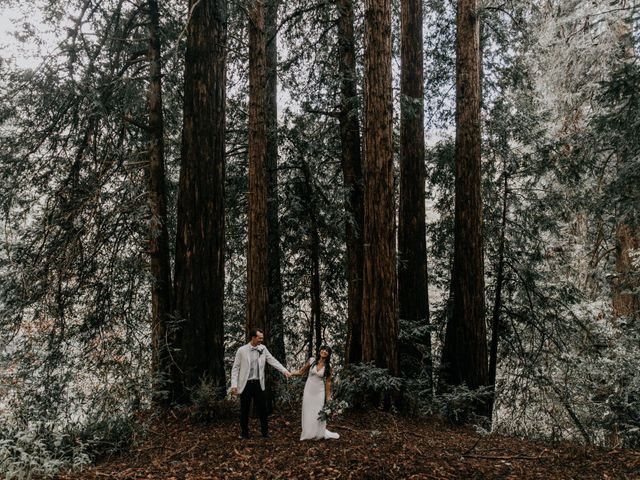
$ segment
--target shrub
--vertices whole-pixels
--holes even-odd
[[[490,428],[491,419],[483,416],[479,416],[475,413],[479,404],[488,402],[492,394],[492,387],[483,387],[476,390],[470,389],[466,384],[458,386],[447,386],[446,391],[440,393],[433,397],[432,401],[423,405],[423,411],[426,413],[436,414],[453,423],[460,424],[465,423],[474,424],[486,429]]]
[[[192,392],[191,397],[193,405],[192,416],[196,421],[205,422],[212,422],[237,417],[238,413],[238,402],[237,397],[225,396],[225,387],[221,387],[217,385],[208,377],[204,377],[200,381],[198,385]]]
[[[365,408],[369,406],[377,407],[390,405],[391,399],[398,398],[404,386],[403,380],[390,374],[387,369],[375,367],[372,363],[367,364],[357,364],[351,365],[341,372],[339,380],[335,382],[334,393],[334,398],[347,402],[352,408]]]
[[[24,479],[36,476],[52,476],[62,469],[79,470],[92,463],[96,458],[119,451],[133,442],[134,434],[140,427],[133,418],[121,416],[95,420],[86,424],[62,429],[51,423],[41,422],[30,422],[8,426],[10,422],[3,422],[4,426],[0,428],[0,474],[6,479]]]

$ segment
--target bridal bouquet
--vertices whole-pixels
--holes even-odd
[[[318,419],[325,422],[331,419],[332,420],[341,415],[344,411],[350,405],[345,401],[338,401],[333,399],[328,402],[327,401],[319,413]]]

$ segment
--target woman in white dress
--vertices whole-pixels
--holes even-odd
[[[301,376],[308,372],[308,376],[305,385],[302,406],[302,431],[300,440],[323,439],[335,439],[339,438],[339,434],[326,430],[326,422],[319,419],[319,414],[325,403],[331,399],[332,368],[330,362],[331,352],[331,348],[327,346],[321,346],[319,353],[319,359],[315,360],[312,356],[303,367],[297,371],[291,374],[295,376]]]

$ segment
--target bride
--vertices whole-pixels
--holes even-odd
[[[315,360],[312,356],[303,367],[297,371],[292,373],[293,376],[301,376],[308,372],[308,376],[305,385],[302,406],[302,431],[300,440],[317,439],[335,439],[339,438],[339,434],[326,430],[326,421],[321,421],[318,417],[326,401],[328,402],[331,398],[332,369],[330,364],[331,348],[327,346],[321,346],[319,353],[319,359]]]

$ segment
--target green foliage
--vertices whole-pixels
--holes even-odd
[[[623,325],[636,323],[636,318],[611,319],[611,280],[615,258],[615,227],[621,220],[637,226],[638,143],[637,138],[638,88],[637,61],[628,59],[628,51],[615,46],[617,41],[628,46],[630,40],[616,37],[633,9],[603,9],[602,5],[566,1],[548,10],[527,2],[512,2],[507,10],[503,4],[489,2],[483,5],[483,184],[486,304],[489,318],[494,307],[501,235],[504,229],[502,304],[500,308],[497,395],[494,428],[508,433],[606,443],[608,434],[618,431],[621,441],[631,444],[637,419],[635,377],[638,361],[637,337]],[[454,146],[452,130],[427,150],[428,193],[434,214],[428,225],[430,289],[434,289],[430,315],[437,357],[451,304],[447,303],[453,226],[453,198]],[[427,387],[418,380],[406,384],[410,410],[437,412],[454,419],[464,417],[464,403],[475,401],[462,390],[429,400]],[[453,66],[441,61],[438,67],[425,70],[437,80],[433,85],[446,85]],[[436,117],[444,126],[453,124],[452,102],[431,103],[442,111]],[[452,15],[429,5],[452,26]],[[506,223],[501,223],[503,201],[507,206]],[[606,22],[598,20],[591,26],[590,19],[608,16]],[[441,40],[429,39],[428,46]]]
[[[465,423],[478,425],[487,428],[490,426],[490,420],[485,417],[479,416],[475,414],[478,404],[489,402],[492,394],[491,387],[485,387],[475,390],[469,389],[465,384],[457,386],[450,386],[443,392],[439,393],[429,402],[422,406],[422,412],[430,414],[436,414],[452,423],[459,424]]]
[[[615,163],[615,168],[597,199],[599,210],[606,211],[613,206],[617,211],[616,217],[636,226],[640,225],[640,194],[637,187],[640,182],[640,143],[637,132],[640,128],[640,66],[637,62],[623,59],[607,81],[602,83],[602,89],[598,96],[598,101],[602,114],[595,116],[591,124],[593,146],[602,150],[606,160]]]
[[[142,434],[141,425],[131,417],[114,416],[91,420],[83,425],[67,425],[63,427],[35,421],[16,425],[11,420],[0,429],[0,470],[6,479],[30,478],[34,476],[50,476],[56,473],[62,468],[77,470],[86,467],[102,456],[118,452],[130,445],[138,434]]]
[[[620,445],[636,448],[640,447],[640,372],[638,368],[640,364],[640,326],[638,318],[629,318],[622,320],[607,319],[612,323],[617,322],[617,328],[613,330],[607,329],[600,333],[600,345],[607,343],[609,347],[605,351],[602,347],[593,351],[593,359],[585,366],[586,374],[582,376],[588,378],[588,383],[582,387],[594,405],[586,422],[594,429],[594,436],[613,446]]]
[[[1,470],[8,476],[54,473],[58,468],[79,466],[130,443],[139,430],[134,412],[149,405],[151,388],[150,361],[148,242],[145,165],[146,131],[138,126],[146,122],[146,11],[141,5],[106,0],[97,8],[82,8],[84,2],[49,2],[43,17],[60,33],[56,48],[33,69],[19,69],[3,63],[0,72],[0,229],[0,379],[3,453]],[[168,131],[178,131],[175,121],[180,112],[180,94],[171,87],[171,81],[180,83],[180,56],[166,56],[165,119]],[[163,6],[163,41],[177,37],[177,24],[172,5]],[[169,191],[175,184],[170,168],[175,159],[175,144],[170,136],[166,142],[169,167]]]
[[[320,421],[324,421],[333,420],[337,418],[344,413],[345,410],[349,408],[349,405],[346,401],[342,400],[331,399],[330,401],[325,403],[323,407],[319,413],[318,418]]]
[[[57,473],[60,468],[70,465],[74,468],[81,468],[90,464],[92,459],[83,450],[83,446],[69,445],[67,436],[63,434],[54,435],[50,433],[44,438],[40,437],[37,432],[25,430],[10,430],[5,428],[0,434],[0,470],[6,479],[14,479],[29,478],[33,475],[40,475],[49,476]]]
[[[391,375],[387,369],[376,367],[371,363],[350,365],[340,372],[338,380],[334,382],[333,397],[339,401],[345,401],[351,408],[362,409],[369,407],[386,407],[385,403],[389,403],[392,398],[398,398],[404,386],[404,382],[401,378]]]
[[[192,403],[193,407],[192,416],[195,420],[202,422],[213,422],[237,417],[239,409],[238,397],[225,397],[224,392],[225,388],[217,386],[210,378],[202,378],[199,384],[191,394]]]
[[[301,306],[310,300],[312,263],[311,254],[313,227],[317,228],[320,239],[319,251],[322,306],[322,322],[325,338],[340,339],[345,335],[346,307],[345,248],[344,241],[346,217],[344,211],[345,192],[342,186],[338,132],[335,119],[313,115],[301,114],[282,126],[279,133],[282,154],[281,165],[280,190],[282,210],[280,220],[284,316],[289,319],[286,323],[287,336],[292,340],[292,351],[304,351],[305,334],[308,330],[308,314]],[[333,347],[335,360],[342,358],[343,341],[336,341]]]

